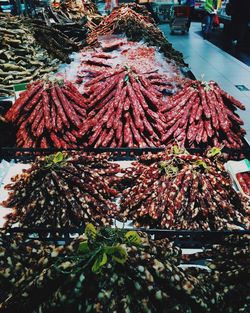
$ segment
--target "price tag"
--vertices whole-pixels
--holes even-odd
[[[245,159],[245,162],[248,169],[249,172],[250,170],[250,161],[247,159]]]
[[[22,83],[14,85],[14,91],[17,92],[23,91],[27,89],[27,83]]]
[[[15,98],[16,100],[19,96],[20,92],[25,91],[27,88],[27,83],[22,83],[14,85],[13,90],[14,88],[15,94]]]

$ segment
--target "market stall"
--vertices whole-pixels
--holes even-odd
[[[245,105],[219,87],[221,82],[197,80],[191,73],[180,52],[176,51],[157,26],[146,8],[135,4],[123,5],[101,18],[92,3],[88,6],[75,1],[67,1],[49,8],[37,19],[1,16],[0,63],[0,126],[4,136],[0,141],[0,312],[11,313],[149,312],[217,313],[246,312],[250,306],[249,298],[250,214],[250,149],[245,137],[244,124],[237,112],[245,109]]]

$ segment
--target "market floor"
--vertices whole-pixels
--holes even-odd
[[[177,33],[171,36],[169,25],[165,24],[159,26],[173,46],[176,49],[183,53],[185,62],[189,64],[191,71],[193,72],[197,79],[214,80],[226,91],[242,102],[246,107],[246,111],[238,111],[238,113],[244,122],[244,127],[247,131],[246,139],[250,142],[250,67],[235,58],[214,45],[210,42],[205,40],[195,32],[200,31],[200,23],[192,23],[189,33],[185,35],[179,34]],[[238,85],[244,85],[249,91],[241,91],[235,87]]]

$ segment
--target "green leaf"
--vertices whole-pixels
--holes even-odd
[[[167,165],[167,162],[163,161],[162,161],[159,163],[160,169],[165,169]]]
[[[173,154],[177,154],[177,155],[181,153],[181,148],[180,150],[179,146],[175,145],[172,147],[173,153]]]
[[[45,156],[45,160],[47,163],[51,163],[53,160],[53,155],[47,155],[49,156]]]
[[[113,260],[120,264],[124,264],[126,262],[128,255],[127,257],[127,253],[126,251],[123,247],[119,246],[115,246],[117,247],[113,247],[115,248],[114,253],[112,257]]]
[[[89,225],[88,223],[85,229],[85,235],[86,235],[88,239],[93,240],[95,240],[97,235],[97,231],[93,224],[89,223]]]
[[[107,255],[106,253],[102,253],[104,254],[99,254],[92,267],[92,271],[97,274],[101,272],[101,268],[106,264],[108,260]]]
[[[59,78],[58,77],[57,82],[59,86],[63,86],[64,84],[64,79],[63,78]]]
[[[214,147],[208,151],[207,156],[209,157],[213,157],[217,155],[221,154],[221,149],[217,147]]]
[[[63,161],[64,157],[64,156],[62,152],[58,152],[54,155],[53,159],[53,163],[59,163]]]
[[[137,74],[133,74],[134,77],[136,81],[139,81],[139,76]]]
[[[133,245],[140,245],[141,243],[141,239],[137,232],[135,231],[129,231],[125,234],[125,238],[127,242]]]
[[[104,248],[104,252],[108,255],[113,255],[115,251],[115,248],[117,247],[111,246],[105,246]]]
[[[51,163],[47,163],[47,165],[46,163],[44,167],[46,168],[50,168],[53,164]]]
[[[195,166],[196,165],[200,167],[204,167],[202,168],[207,169],[208,168],[207,164],[203,161],[201,160],[199,160],[195,162]]]
[[[88,244],[88,243],[86,240],[85,242],[81,242],[79,245],[78,249],[78,253],[85,254],[89,252],[90,250]]]

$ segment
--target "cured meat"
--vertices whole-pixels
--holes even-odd
[[[5,187],[12,192],[9,197],[2,205],[13,208],[15,211],[7,216],[6,227],[18,222],[20,226],[30,227],[34,226],[57,227],[84,226],[86,222],[92,222],[98,225],[106,225],[112,223],[111,216],[112,218],[117,210],[116,205],[112,202],[112,198],[117,194],[116,186],[118,179],[114,175],[120,171],[119,165],[107,162],[107,154],[95,155],[83,153],[79,154],[74,153],[68,154],[58,152],[57,154],[44,157],[40,157],[32,164],[30,169],[13,178],[13,183]],[[57,138],[58,146],[63,146],[63,141]]]
[[[101,36],[116,34],[126,34],[128,39],[133,41],[137,41],[144,40],[152,46],[156,46],[159,47],[166,57],[179,63],[183,65],[184,63],[182,56],[182,54],[174,49],[164,36],[162,32],[156,26],[153,20],[149,15],[147,9],[143,14],[141,11],[141,6],[134,4],[124,4],[114,9],[111,14],[104,18],[100,24],[91,32],[87,38],[87,42],[89,45],[93,45],[97,46],[99,44],[98,39]],[[117,45],[119,46],[119,41]]]
[[[173,154],[174,150],[169,153],[163,152],[156,154],[148,154],[139,158],[139,161],[134,163],[132,168],[125,170],[124,180],[126,188],[122,191],[121,208],[121,219],[126,220],[132,220],[137,227],[141,227],[194,230],[195,229],[209,230],[236,229],[241,225],[245,225],[246,229],[250,227],[250,214],[246,200],[241,197],[233,188],[229,175],[224,169],[223,164],[208,158],[189,154],[181,149],[178,153]]]
[[[35,82],[29,85],[27,90],[23,92],[6,114],[4,118],[19,128],[16,139],[18,147],[29,147],[31,144],[33,148],[57,147],[66,149],[74,147],[76,140],[72,133],[74,131],[78,132],[86,117],[86,106],[84,97],[80,94],[70,82],[59,80],[52,81],[48,80]],[[67,138],[67,142],[64,142],[65,135]]]
[[[191,82],[186,82],[183,89],[172,97],[172,101],[169,101],[167,110],[164,112],[167,121],[166,132],[162,137],[162,144],[169,145],[174,142],[178,142],[178,137],[175,136],[175,132],[184,125],[186,131],[182,131],[183,135],[178,143],[188,148],[196,148],[194,147],[204,148],[211,147],[215,145],[224,146],[229,148],[238,149],[242,148],[244,144],[243,140],[244,130],[241,126],[243,122],[235,112],[235,108],[245,109],[244,105],[225,92],[213,81],[207,82],[193,81]]]
[[[78,137],[85,146],[104,147],[109,146],[112,142],[112,147],[145,147],[149,145],[146,138],[152,143],[151,145],[159,146],[161,137],[165,131],[166,121],[165,117],[161,112],[166,109],[168,103],[164,101],[162,95],[159,96],[154,86],[148,81],[148,90],[144,86],[144,75],[136,71],[136,72],[130,68],[118,67],[115,71],[111,70],[101,74],[86,83],[86,88],[90,86],[88,95],[87,112],[87,118],[78,133]]]

